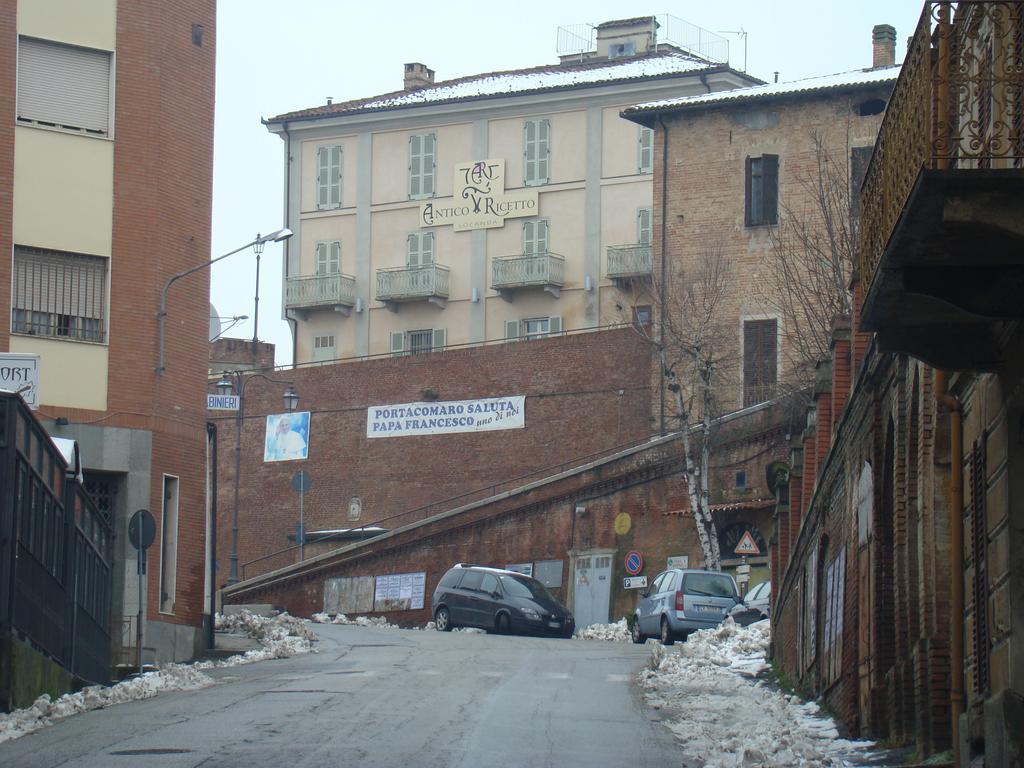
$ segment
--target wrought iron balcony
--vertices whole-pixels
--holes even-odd
[[[506,300],[511,300],[511,292],[517,289],[539,286],[556,297],[560,296],[560,290],[564,283],[564,258],[547,251],[535,253],[511,256],[494,259],[492,263],[492,288],[500,293]]]
[[[1019,290],[1024,283],[1024,254],[1019,244],[1024,235],[1024,71],[1020,65],[1024,4],[963,0],[959,2],[926,2],[888,106],[862,187],[858,267],[864,294],[860,328],[877,333],[881,350],[904,352],[940,367],[952,369],[987,369],[999,364],[998,321],[1024,316]]]
[[[650,243],[641,243],[639,244],[608,246],[607,251],[607,277],[617,282],[649,277],[652,273],[652,248]]]
[[[346,315],[356,302],[356,292],[355,279],[351,276],[340,274],[291,277],[286,279],[285,302],[287,309],[305,312],[319,308],[332,308]]]
[[[387,303],[392,308],[398,303],[416,301],[426,301],[444,307],[449,294],[449,267],[433,264],[431,265],[382,269],[377,270],[377,300]]]

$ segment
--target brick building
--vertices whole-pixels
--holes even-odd
[[[158,376],[158,308],[161,289],[169,277],[209,259],[210,235],[215,34],[215,0],[128,1],[124,0],[3,0],[0,18],[4,43],[0,57],[0,96],[9,117],[0,126],[0,248],[9,254],[0,271],[0,351],[39,356],[38,414],[53,435],[78,440],[88,489],[115,527],[113,633],[118,662],[134,657],[134,617],[138,610],[135,550],[128,544],[127,521],[135,509],[148,509],[156,519],[157,536],[150,553],[145,602],[147,658],[185,659],[202,646],[206,573],[205,413],[202,406],[208,351],[208,275],[203,270],[190,277],[189,290],[172,291],[168,302],[165,372]]]
[[[851,333],[837,326],[831,360],[822,364],[815,401],[780,491],[778,511],[780,583],[773,615],[774,653],[784,672],[808,694],[824,697],[851,731],[915,744],[921,756],[952,748],[956,765],[1017,765],[1023,756],[1024,700],[1021,583],[1021,394],[1024,389],[1024,343],[1018,285],[1022,176],[1020,79],[1016,67],[1024,21],[1023,4],[985,2],[951,5],[928,2],[913,36],[865,177]]]

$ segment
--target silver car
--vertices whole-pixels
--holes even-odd
[[[745,626],[769,618],[770,614],[770,604],[771,582],[765,581],[751,588],[749,592],[745,595],[741,603],[733,608],[730,613],[736,623]]]
[[[648,637],[659,637],[663,644],[670,645],[677,639],[685,639],[692,631],[718,626],[739,601],[737,588],[732,576],[724,573],[689,569],[670,569],[656,576],[650,587],[642,593],[636,609],[632,629],[633,642],[642,643]]]

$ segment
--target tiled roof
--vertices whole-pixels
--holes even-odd
[[[693,72],[720,68],[700,58],[676,52],[662,52],[635,57],[570,65],[554,64],[528,69],[488,73],[437,83],[412,91],[399,91],[372,97],[320,106],[286,113],[267,119],[269,123],[291,120],[315,119],[364,112],[379,111],[431,104],[450,103],[482,98],[499,97],[621,82],[663,78]]]
[[[769,499],[758,499],[726,503],[714,504],[709,504],[709,509],[713,512],[735,511],[742,510],[757,510],[770,508],[774,506],[777,501],[773,498]]]
[[[637,104],[623,111],[623,115],[627,117],[663,111],[673,111],[727,103],[737,103],[784,97],[792,95],[806,95],[895,82],[900,72],[900,65],[883,68],[853,71],[781,83],[774,83]]]

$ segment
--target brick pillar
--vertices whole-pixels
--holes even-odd
[[[832,409],[832,366],[831,361],[820,361],[817,366],[817,378],[815,387],[816,417],[814,436],[815,468],[815,482],[822,472],[831,442],[833,420]]]
[[[850,370],[852,378],[855,378],[858,371],[866,356],[866,351],[871,339],[872,334],[860,330],[861,313],[863,298],[863,285],[859,279],[855,279],[851,285],[853,294],[852,301],[851,336]]]
[[[797,539],[801,522],[803,518],[805,501],[806,497],[803,491],[803,460],[802,438],[795,438],[791,445],[790,499],[788,521],[789,528],[788,549],[781,565],[783,572],[787,567],[792,555],[792,548]]]
[[[831,341],[832,359],[832,380],[831,384],[832,402],[831,406],[833,434],[841,416],[845,404],[849,397],[852,384],[850,317],[840,316],[834,322]]]

